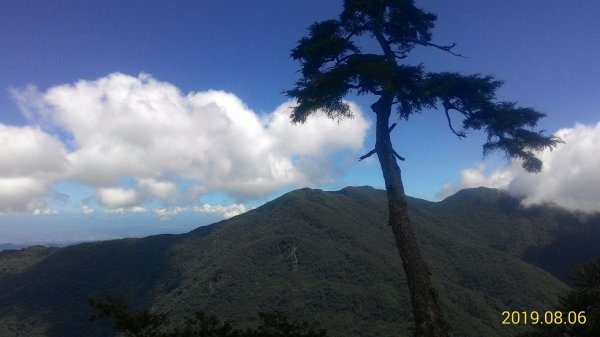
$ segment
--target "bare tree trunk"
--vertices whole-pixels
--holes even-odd
[[[421,254],[415,237],[412,228],[408,213],[407,203],[401,178],[401,172],[396,160],[390,138],[389,121],[392,104],[392,96],[382,95],[376,103],[371,106],[377,116],[376,135],[376,152],[378,156],[386,186],[389,211],[389,224],[392,228],[406,275],[409,289],[416,328],[415,337],[448,337],[448,326],[441,313],[438,295],[431,282],[430,274]]]

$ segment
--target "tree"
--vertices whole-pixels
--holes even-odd
[[[467,129],[484,130],[487,134],[487,141],[483,146],[484,155],[496,150],[504,151],[508,157],[520,159],[526,171],[540,172],[542,164],[534,152],[556,146],[560,139],[546,136],[540,131],[533,130],[539,119],[545,115],[531,108],[521,107],[515,103],[495,100],[495,92],[503,83],[490,76],[460,74],[448,72],[437,73],[425,72],[423,65],[402,64],[416,46],[435,48],[452,55],[459,56],[453,51],[454,45],[441,45],[431,42],[436,16],[415,7],[412,0],[345,0],[343,10],[339,18],[315,23],[309,27],[309,35],[301,39],[291,53],[292,58],[301,63],[301,77],[286,94],[297,101],[291,115],[292,123],[304,123],[313,112],[322,111],[331,119],[352,118],[349,105],[342,99],[352,91],[359,95],[368,94],[378,97],[371,107],[376,117],[376,141],[374,149],[360,158],[362,160],[377,153],[386,186],[389,210],[389,224],[392,228],[407,278],[416,328],[415,336],[435,337],[448,335],[448,327],[441,313],[437,292],[432,285],[429,271],[422,257],[410,223],[400,169],[396,160],[405,160],[393,148],[390,135],[396,124],[388,124],[394,106],[399,117],[406,120],[415,113],[428,109],[442,110],[447,119],[449,128],[459,139],[465,137]],[[357,43],[358,38],[367,36],[381,53],[364,52]],[[453,126],[451,114],[461,116],[463,129],[458,131]]]
[[[258,313],[262,323],[256,328],[239,329],[234,328],[231,321],[225,320],[220,320],[217,316],[208,314],[200,310],[196,311],[193,315],[184,318],[183,323],[174,327],[170,325],[169,312],[152,312],[145,309],[140,309],[132,312],[123,300],[110,296],[103,298],[90,298],[89,303],[95,312],[89,320],[94,321],[101,319],[113,319],[116,331],[128,337],[327,337],[327,329],[316,329],[307,322],[290,320],[286,314],[280,312]]]
[[[565,295],[559,298],[559,305],[555,310],[562,313],[566,321],[569,313],[577,313],[577,324],[553,324],[537,325],[535,330],[520,335],[520,337],[561,337],[565,336],[574,337],[591,337],[598,336],[600,331],[600,260],[595,261],[591,261],[575,268],[573,272],[574,288]]]
[[[96,312],[91,316],[90,321],[107,318],[113,318],[115,327],[118,332],[123,333],[127,336],[140,337],[161,337],[165,335],[160,331],[169,321],[167,312],[153,313],[143,310],[138,310],[132,313],[128,311],[128,306],[123,300],[110,296],[103,299],[90,298],[89,303]]]

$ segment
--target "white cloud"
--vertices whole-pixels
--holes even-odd
[[[187,208],[179,207],[175,207],[169,209],[165,208],[154,210],[154,213],[162,220],[167,220],[174,216],[187,211],[189,210]]]
[[[43,208],[45,209],[39,209],[39,208],[33,210],[32,215],[51,215],[58,214],[58,211],[57,211],[53,209]]]
[[[361,113],[357,113],[355,120],[341,120],[339,123],[327,118],[325,114],[316,114],[307,120],[305,124],[301,125],[294,125],[290,123],[290,111],[294,104],[293,102],[286,102],[278,107],[272,115],[268,116],[263,122],[268,125],[269,131],[279,142],[273,146],[279,152],[288,155],[306,155],[310,156],[326,154],[339,149],[348,148],[354,150],[360,150],[363,144],[363,137],[361,137],[368,126]],[[356,112],[360,112],[360,108],[353,102],[348,102],[352,111]]]
[[[0,211],[23,211],[32,200],[40,200],[53,182],[65,180],[86,184],[97,189],[96,195],[100,204],[113,209],[136,206],[148,198],[157,198],[165,202],[180,198],[184,195],[195,197],[212,192],[224,192],[239,200],[266,196],[286,186],[305,186],[336,177],[326,156],[340,150],[360,150],[370,124],[355,104],[350,104],[356,118],[337,122],[321,116],[310,120],[304,125],[290,125],[289,118],[292,102],[283,103],[273,113],[260,117],[233,94],[221,91],[191,92],[185,95],[175,86],[143,74],[136,77],[115,73],[99,79],[56,86],[41,92],[32,87],[12,91],[21,108],[30,121],[44,126],[46,133],[37,127],[0,127],[0,139],[21,139],[10,143],[9,150],[0,151],[0,179],[11,179],[17,176],[33,180],[36,188],[23,195],[17,205],[0,198]],[[134,185],[122,186],[123,178],[133,179]],[[21,192],[12,190],[5,193],[8,199]],[[181,187],[180,181],[191,182],[184,192]],[[59,140],[47,132],[62,134]]]
[[[43,208],[47,204],[40,198],[48,192],[48,189],[44,182],[33,178],[22,177],[0,178],[0,213],[25,212],[32,212],[37,209]]]
[[[247,208],[242,204],[235,204],[227,206],[203,204],[202,206],[197,206],[193,208],[193,211],[197,213],[218,213],[222,214],[225,219],[228,219],[232,217],[243,213],[247,211]]]
[[[178,214],[191,212],[205,214],[219,214],[223,216],[223,218],[228,219],[232,217],[243,213],[248,210],[245,205],[241,204],[234,204],[226,206],[221,205],[217,205],[203,204],[202,206],[186,207],[181,207],[163,208],[155,210],[153,212],[163,220],[166,220]]]
[[[16,127],[0,124],[0,213],[25,212],[31,212],[42,209],[46,204],[41,197],[50,192],[50,183],[68,168],[67,154],[59,140],[36,127]]]
[[[125,214],[125,209],[121,207],[119,208],[111,208],[105,209],[105,213],[110,214],[117,214],[121,215]]]
[[[95,210],[89,206],[87,205],[83,205],[81,208],[81,212],[84,214],[88,215],[94,213]]]
[[[461,172],[461,180],[458,185],[447,183],[437,195],[441,198],[447,196],[462,188],[482,186],[503,188],[516,195],[523,197],[524,205],[551,203],[572,210],[587,212],[600,212],[600,154],[600,122],[595,125],[586,125],[578,124],[571,128],[567,128],[557,131],[555,135],[561,138],[565,143],[558,146],[552,151],[545,151],[538,155],[544,166],[542,172],[537,174],[526,173],[515,160],[506,168],[497,170],[489,174],[484,174],[485,166],[481,164]]]
[[[165,181],[157,180],[149,178],[143,178],[138,180],[138,185],[140,188],[145,190],[153,196],[157,197],[164,201],[166,201],[170,197],[176,194],[178,189],[176,183],[169,181]]]
[[[116,187],[111,188],[101,188],[97,189],[96,193],[98,200],[102,205],[111,209],[119,209],[125,207],[129,207],[137,205],[140,203],[140,197],[136,190],[130,188],[128,189]]]
[[[65,151],[61,142],[57,139],[36,127],[24,126],[26,127],[13,127],[0,124],[0,178],[23,177],[38,177],[42,178],[51,177],[61,173],[66,169],[68,164]]]
[[[130,211],[133,213],[146,213],[147,211],[147,209],[142,207],[136,206],[132,207],[131,206]]]
[[[445,183],[441,190],[436,193],[436,198],[442,199],[455,193],[461,189],[484,186],[491,188],[506,189],[514,177],[512,170],[508,169],[498,169],[486,175],[486,171],[487,165],[484,163],[478,163],[475,167],[461,170],[460,175],[461,179],[458,185],[451,182]]]

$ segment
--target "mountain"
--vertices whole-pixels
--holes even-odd
[[[85,241],[76,241],[74,242],[50,242],[28,243],[22,243],[18,244],[10,243],[4,243],[0,244],[0,252],[6,250],[18,250],[34,246],[58,247],[63,247],[80,243]]]
[[[110,323],[87,322],[92,312],[87,303],[87,297],[110,294],[124,299],[133,306],[171,311],[176,318],[200,308],[242,324],[253,324],[258,319],[257,311],[285,311],[293,318],[315,322],[329,330],[331,336],[385,336],[412,335],[411,310],[405,278],[387,219],[386,192],[368,187],[349,187],[335,192],[306,189],[297,190],[233,218],[180,235],[161,235],[140,239],[127,239],[80,244],[63,248],[32,247],[24,250],[0,252],[0,336],[106,336],[112,333]],[[438,203],[409,198],[409,208],[419,242],[433,275],[453,337],[512,336],[522,327],[500,325],[503,310],[543,310],[552,308],[558,295],[567,290],[568,270],[572,265],[600,255],[600,216],[581,216],[553,207],[522,208],[515,198],[502,191],[481,188],[462,191]]]
[[[0,251],[7,250],[15,250],[25,248],[27,247],[27,245],[23,245],[7,243],[3,243],[5,244],[0,244]]]

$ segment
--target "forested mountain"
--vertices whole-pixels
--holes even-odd
[[[257,320],[259,311],[281,310],[292,318],[310,321],[328,329],[331,336],[397,336],[399,330],[410,336],[412,324],[408,294],[401,264],[390,229],[387,225],[386,192],[368,187],[350,187],[335,192],[306,189],[296,190],[239,216],[180,235],[166,235],[80,244],[63,248],[32,247],[24,250],[0,252],[0,336],[105,336],[113,333],[110,324],[87,321],[92,312],[87,303],[89,296],[99,297],[109,294],[122,298],[134,306],[171,311],[175,317],[200,309],[231,319],[243,326]],[[419,242],[430,267],[454,336],[514,336],[519,328],[501,325],[503,310],[546,310],[554,305],[559,294],[567,290],[568,270],[574,265],[600,255],[600,216],[576,215],[553,206],[521,207],[518,200],[499,190],[480,188],[461,191],[439,203],[409,198],[409,206]]]

